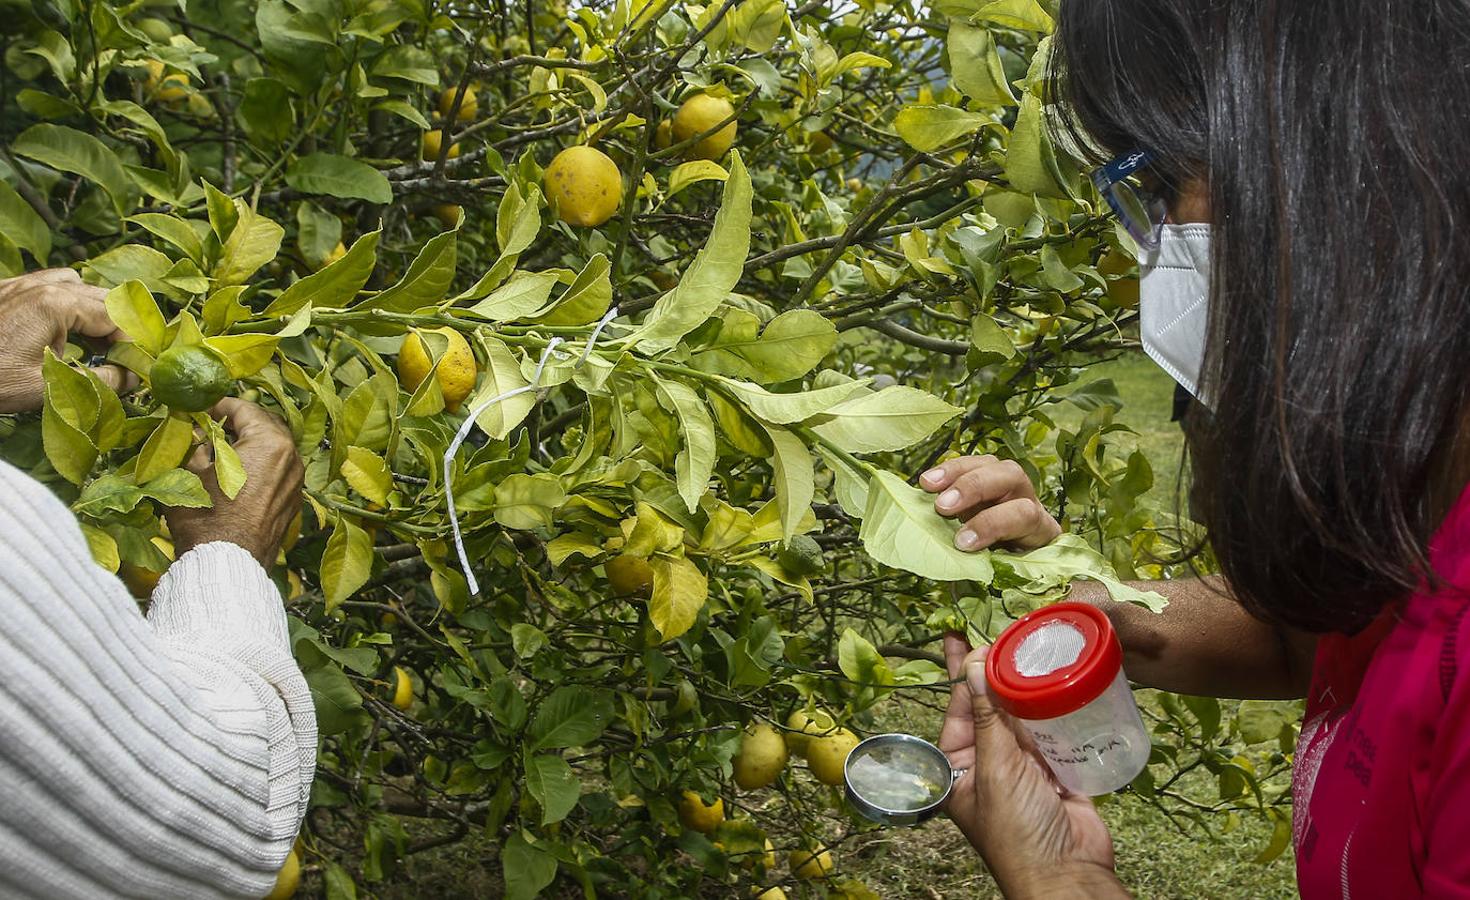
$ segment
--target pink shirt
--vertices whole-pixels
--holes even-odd
[[[1294,767],[1294,832],[1299,890],[1303,898],[1399,898],[1420,896],[1470,898],[1470,614],[1470,491],[1466,489],[1431,543],[1430,560],[1447,585],[1435,594],[1422,590],[1386,611],[1374,624],[1356,636],[1329,635],[1320,642]]]

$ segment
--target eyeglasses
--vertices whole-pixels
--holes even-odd
[[[1128,180],[1154,161],[1152,154],[1140,150],[1120,156],[1093,172],[1091,178],[1097,190],[1106,200],[1130,236],[1144,248],[1151,250],[1158,246],[1161,227],[1167,217],[1167,205],[1163,198]]]

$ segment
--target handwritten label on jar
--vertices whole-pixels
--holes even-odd
[[[1117,733],[1098,735],[1079,744],[1068,743],[1049,733],[1034,730],[1032,734],[1042,755],[1054,765],[1073,766],[1102,762],[1110,754],[1127,751],[1130,745],[1125,737]]]

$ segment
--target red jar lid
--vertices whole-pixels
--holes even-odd
[[[1015,717],[1034,721],[1050,719],[1069,714],[1087,705],[1107,690],[1121,669],[1122,661],[1121,645],[1106,615],[1094,606],[1064,601],[1022,616],[1000,635],[987,656],[986,671],[989,684],[1000,706]],[[1078,632],[1083,643],[1075,660],[1054,670],[1041,673],[1024,674],[1017,662],[1017,653],[1027,638],[1044,628],[1061,626],[1075,631],[1060,637],[1074,648]]]

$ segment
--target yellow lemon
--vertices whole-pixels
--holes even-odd
[[[647,561],[636,556],[622,555],[608,560],[603,566],[615,595],[619,596],[648,595],[651,591],[653,584],[653,570]]]
[[[847,180],[847,185],[849,189],[855,193],[861,191],[863,187],[863,182],[858,178],[854,177]]]
[[[788,761],[787,745],[781,734],[769,724],[761,723],[749,726],[742,737],[740,748],[733,761],[733,778],[742,789],[751,790],[766,787],[773,783]]]
[[[441,129],[435,129],[424,133],[422,139],[421,158],[426,161],[437,161],[442,147],[443,133]],[[447,158],[452,159],[460,155],[461,150],[459,143],[452,143],[448,151]]]
[[[702,93],[687,99],[675,114],[672,129],[675,141],[684,142],[704,133],[730,118],[735,112],[733,105],[727,100]],[[718,160],[727,152],[736,139],[737,123],[732,121],[695,143],[686,150],[686,155],[694,159]]]
[[[322,267],[324,268],[336,262],[345,257],[347,250],[343,242],[339,241],[323,258]]]
[[[672,121],[665,119],[659,123],[655,130],[654,143],[656,148],[660,150],[666,149],[673,144],[672,127]]]
[[[771,887],[755,895],[755,900],[787,900],[787,895],[781,887]],[[755,890],[759,891],[761,889],[757,888]]]
[[[832,149],[834,145],[833,139],[825,132],[821,131],[808,133],[807,140],[807,147],[810,154],[815,155],[820,155],[825,153]]]
[[[845,763],[849,752],[860,742],[857,737],[845,729],[840,729],[826,736],[812,738],[807,745],[806,754],[809,769],[817,780],[828,785],[839,785],[843,783]]]
[[[167,67],[161,61],[150,59],[145,62],[148,74],[145,80],[145,87],[147,95],[167,103],[184,99],[188,94],[188,75],[179,72],[165,74]]]
[[[562,150],[546,169],[544,179],[545,192],[561,220],[575,226],[594,227],[601,225],[617,213],[622,201],[623,187],[621,174],[615,162],[605,154],[593,147],[579,146]]]
[[[287,577],[288,593],[286,599],[290,601],[294,600],[304,595],[304,585],[299,576],[295,571],[287,571]]]
[[[712,804],[705,804],[696,792],[684,790],[677,808],[680,822],[687,828],[707,834],[712,832],[724,819],[724,806],[722,798],[716,798]]]
[[[462,212],[462,207],[455,204],[438,204],[433,207],[433,214],[445,228],[455,228],[459,223]]]
[[[808,850],[793,850],[788,857],[788,864],[794,876],[799,879],[806,880],[825,878],[833,872],[834,866],[830,853],[824,850],[818,853]]]
[[[394,706],[401,710],[409,709],[413,701],[412,681],[407,671],[401,667],[394,667],[396,683],[392,702]]]
[[[467,87],[458,110],[457,121],[468,121],[474,119],[478,112],[477,94],[473,87]],[[447,117],[453,105],[454,99],[457,92],[457,87],[451,87],[441,93],[438,103],[438,110],[441,116]]]
[[[788,716],[785,724],[788,730],[784,738],[792,753],[804,756],[810,741],[814,735],[822,735],[835,731],[837,727],[835,719],[827,712],[817,709],[796,709]]]
[[[475,386],[478,372],[475,356],[469,344],[458,331],[447,326],[432,331],[448,339],[448,346],[440,360],[436,375],[446,406],[451,412],[456,411]],[[406,338],[397,360],[397,370],[403,387],[411,393],[417,389],[433,367],[433,358],[427,342],[415,329]]]
[[[285,900],[295,895],[299,884],[301,874],[300,861],[297,851],[293,850],[288,856],[284,864],[277,874],[276,883],[264,900]]]

